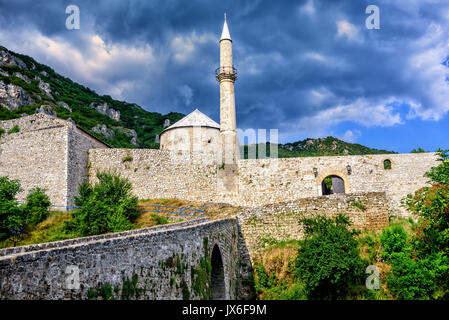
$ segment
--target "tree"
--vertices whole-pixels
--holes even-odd
[[[421,253],[433,253],[442,251],[449,256],[449,157],[448,150],[439,150],[438,153],[441,157],[437,160],[442,163],[432,169],[424,175],[430,179],[431,186],[420,189],[413,195],[408,195],[405,202],[409,209],[419,219],[419,223],[417,235],[417,247]]]
[[[39,188],[35,188],[30,191],[27,197],[26,203],[23,209],[25,212],[26,218],[26,223],[29,227],[33,227],[47,218],[49,214],[49,209],[51,205],[50,199],[46,194],[44,189]]]
[[[439,158],[438,161],[442,163],[434,167],[424,175],[430,179],[431,186],[425,187],[407,196],[405,203],[410,211],[418,218],[416,233],[411,242],[410,248],[403,252],[397,253],[397,259],[392,261],[393,265],[399,265],[394,272],[396,277],[403,279],[407,277],[411,279],[409,282],[402,280],[402,282],[398,280],[395,284],[403,284],[401,291],[413,280],[416,284],[418,277],[415,275],[420,275],[422,279],[426,279],[426,284],[427,292],[431,292],[433,296],[449,298],[449,193],[449,150],[444,150],[438,149]],[[411,254],[414,256],[414,261],[409,262]],[[438,293],[434,293],[439,290],[443,292]],[[413,297],[410,292],[407,295]],[[407,269],[401,266],[407,266]]]
[[[437,153],[439,155],[439,159],[437,161],[441,162],[441,164],[435,167],[432,167],[430,171],[425,174],[425,176],[431,179],[430,183],[437,183],[445,185],[449,185],[449,150],[443,150],[439,149],[438,148]]]
[[[27,196],[25,205],[21,206],[20,207],[16,199],[17,194],[22,191],[22,190],[19,180],[11,180],[7,177],[0,177],[0,241],[10,237],[13,241],[15,245],[21,236],[47,217],[49,213],[50,201],[44,190],[39,188],[33,188]]]
[[[380,240],[383,247],[382,257],[391,267],[390,271],[387,275],[386,280],[390,291],[396,299],[427,299],[432,298],[438,293],[439,289],[447,277],[448,268],[448,259],[442,252],[429,254],[419,257],[415,253],[413,240],[409,241],[407,233],[400,224],[395,224],[384,229],[380,237]]]
[[[108,232],[117,232],[132,229],[132,223],[138,216],[138,198],[132,195],[132,186],[128,179],[121,176],[113,172],[97,172],[98,183],[93,186],[86,182],[80,185],[78,191],[78,195],[75,199],[75,204],[80,207],[72,213],[73,221],[66,223],[66,228],[75,230],[83,236],[107,233]]]
[[[21,233],[23,229],[24,224],[24,220],[20,209],[16,200],[16,194],[22,191],[19,180],[11,180],[7,177],[0,177],[0,241],[14,234]]]
[[[426,151],[420,147],[417,149],[412,149],[410,153],[425,153],[428,151]]]
[[[304,226],[305,238],[298,252],[298,256],[296,262],[296,274],[301,280],[305,282],[309,298],[316,299],[344,299],[350,294],[352,287],[363,282],[363,273],[366,266],[360,256],[357,242],[355,238],[358,232],[354,230],[350,231],[348,228],[350,224],[348,217],[339,214],[335,219],[331,219],[324,216],[303,219],[299,222]]]

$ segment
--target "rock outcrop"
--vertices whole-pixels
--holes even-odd
[[[124,129],[122,132],[131,137],[130,142],[132,144],[135,146],[138,146],[137,137],[137,133],[132,129]]]
[[[88,106],[91,108],[92,108],[116,121],[120,121],[120,111],[115,110],[109,107],[107,103],[96,105],[93,103],[92,103]]]
[[[31,83],[31,81],[27,76],[22,74],[23,73],[17,72],[16,71],[13,75],[13,76],[21,79],[27,83]]]
[[[17,86],[13,84],[8,84],[0,80],[0,105],[10,110],[15,110],[23,106],[31,105],[35,103],[33,99],[29,96],[27,92],[23,90],[20,86]]]
[[[19,58],[13,55],[7,51],[3,49],[0,48],[0,65],[13,65],[18,66],[22,68],[27,68],[26,64]]]
[[[48,98],[53,99],[53,97],[51,93],[51,89],[49,84],[43,81],[38,77],[34,78],[37,80],[39,80],[39,82],[38,86],[41,91],[45,93]]]
[[[99,124],[90,129],[92,130],[91,131],[101,134],[106,138],[111,140],[115,139],[115,134],[113,130],[107,128],[107,126],[103,124]]]
[[[61,106],[66,109],[70,112],[72,112],[72,110],[67,103],[63,102],[64,101],[60,101],[59,100],[58,105]]]
[[[46,114],[53,117],[57,117],[56,113],[52,110],[51,106],[47,105],[42,105],[38,110],[39,114],[40,113]]]
[[[130,137],[130,143],[134,145],[135,146],[139,146],[138,141],[137,143],[137,138],[138,138],[137,134],[135,130],[121,127],[115,127],[115,129],[116,129]]]

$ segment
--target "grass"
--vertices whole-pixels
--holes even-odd
[[[228,204],[222,203],[207,202],[189,201],[182,200],[176,199],[170,199],[162,198],[160,199],[149,199],[140,201],[139,205],[160,205],[185,208],[192,209],[205,210],[205,217],[214,220],[233,217],[238,214],[242,207],[236,207]],[[170,208],[164,208],[163,211],[170,211]],[[196,212],[198,213],[193,214],[200,214],[200,212]]]
[[[166,216],[158,215],[154,213],[145,212],[140,215],[137,219],[134,224],[134,229],[138,229],[143,228],[166,224],[170,223],[170,221]]]
[[[123,163],[127,162],[131,162],[133,161],[133,157],[129,155],[128,155],[124,157],[123,156],[122,161]]]
[[[254,260],[255,276],[255,285],[258,299],[263,300],[301,300],[306,298],[304,291],[304,285],[294,278],[294,266],[300,244],[299,240],[290,240],[288,241],[278,241],[260,251]]]
[[[79,237],[75,234],[71,233],[67,233],[64,229],[64,221],[71,221],[70,213],[62,212],[52,212],[47,219],[38,224],[35,229],[31,231],[27,234],[20,240],[16,244],[16,246],[20,246],[33,244],[50,242],[69,239]],[[6,239],[0,243],[0,248],[5,248],[14,246],[12,239]]]

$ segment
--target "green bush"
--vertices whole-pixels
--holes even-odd
[[[39,188],[35,188],[30,191],[27,197],[26,203],[23,209],[26,213],[26,224],[31,227],[35,226],[47,218],[49,214],[49,209],[51,205],[50,198],[46,195],[45,190]]]
[[[73,221],[66,223],[66,227],[70,230],[76,230],[80,235],[85,236],[128,230],[133,228],[132,222],[138,217],[138,199],[131,192],[132,186],[127,178],[123,178],[118,174],[111,172],[97,172],[98,183],[91,185],[88,183],[81,184],[78,190],[78,195],[75,199],[75,204],[80,207],[72,213]]]
[[[16,244],[21,236],[47,217],[49,212],[48,210],[51,204],[48,197],[42,189],[36,188],[31,190],[27,197],[26,203],[24,206],[20,206],[16,200],[16,195],[23,190],[22,189],[18,180],[11,180],[7,177],[0,177],[0,241],[9,238]]]
[[[412,153],[424,153],[428,152],[426,151],[420,147],[416,148],[418,149],[413,149],[409,152]]]
[[[423,259],[419,259],[412,256],[412,251],[408,250],[404,250],[399,252],[393,252],[387,261],[391,264],[392,268],[390,272],[387,276],[387,280],[388,288],[395,298],[400,299],[426,299],[437,298],[439,294],[438,288],[442,281],[447,280],[448,264],[448,260],[446,256],[441,253],[430,255]]]
[[[389,259],[393,253],[397,253],[402,252],[406,249],[407,239],[407,234],[401,225],[395,224],[390,227],[385,228],[382,232],[380,239],[382,245],[384,249],[382,253],[382,258]]]
[[[24,225],[24,220],[23,216],[22,211],[19,207],[15,197],[22,189],[18,180],[11,180],[7,177],[0,177],[0,241],[10,236],[15,235],[22,233]]]
[[[357,241],[355,237],[359,232],[349,230],[350,223],[347,217],[340,214],[335,219],[331,219],[324,216],[304,219],[300,221],[304,227],[305,233],[305,238],[298,252],[298,256],[296,262],[296,274],[305,284],[308,297],[312,299],[343,299],[348,297],[351,293],[352,288],[362,283],[364,279],[365,264],[360,256]]]
[[[256,291],[258,295],[263,294],[263,300],[307,300],[307,293],[305,285],[301,282],[297,280],[290,284],[282,281],[282,279],[276,278],[275,274],[268,275],[264,265],[261,263],[256,263],[254,266],[254,271],[256,276],[256,280],[254,285]]]
[[[387,242],[383,244],[385,248],[385,256],[388,262],[393,266],[387,280],[392,293],[399,299],[437,299],[449,297],[449,181],[449,151],[438,150],[441,164],[432,168],[424,175],[430,179],[431,186],[420,189],[413,195],[408,195],[405,202],[409,210],[418,217],[418,221],[415,225],[415,233],[405,246],[403,236],[393,252]]]
[[[443,150],[439,149],[436,153],[440,156],[439,157],[438,161],[442,163],[436,167],[432,167],[430,171],[425,174],[426,177],[430,178],[433,183],[437,183],[445,185],[449,185],[449,150]]]
[[[431,179],[432,186],[423,188],[419,190],[413,195],[408,195],[405,203],[418,219],[416,241],[416,249],[423,255],[430,253],[444,252],[449,256],[449,158],[448,151],[441,151],[439,161],[443,162],[438,166],[434,167],[425,175]]]
[[[151,215],[153,219],[156,224],[157,225],[161,225],[168,224],[169,222],[168,218],[164,216],[156,214],[153,214]]]

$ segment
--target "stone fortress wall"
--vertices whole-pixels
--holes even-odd
[[[22,247],[18,250],[4,249],[0,251],[0,299],[36,300],[41,299],[89,299],[89,289],[102,289],[106,284],[114,288],[116,298],[123,297],[133,299],[184,299],[201,299],[203,290],[208,291],[208,280],[197,276],[198,272],[207,272],[204,260],[211,268],[213,299],[236,299],[238,292],[238,270],[239,252],[237,248],[238,230],[235,219],[209,221],[201,219],[196,221],[130,231],[108,235],[103,235]],[[127,297],[127,284],[134,279],[140,294]]]
[[[133,191],[140,199],[171,198],[212,202],[216,201],[218,190],[215,177],[218,167],[214,156],[207,157],[202,154],[175,152],[151,149],[90,149],[89,154],[90,180],[96,182],[96,172],[105,170],[118,172],[122,175],[129,178],[133,186]]]
[[[243,209],[238,215],[239,225],[247,247],[252,258],[256,255],[258,251],[266,245],[270,240],[283,241],[303,239],[303,231],[298,221],[302,218],[308,218],[319,215],[325,215],[329,217],[334,217],[341,213],[348,216],[352,227],[359,230],[373,230],[378,231],[389,225],[389,211],[388,200],[385,193],[377,192],[367,193],[323,196],[299,199],[294,201],[265,205],[260,207],[248,208]]]
[[[225,171],[225,167],[219,165],[213,156],[207,157],[200,154],[138,149],[134,150],[118,149],[94,149],[89,151],[90,171],[90,179],[95,181],[95,173],[99,170],[116,170],[131,180],[136,195],[143,199],[160,198],[175,198],[208,202],[224,202],[243,207],[257,207],[268,204],[292,201],[304,198],[322,196],[321,184],[324,178],[331,175],[337,175],[344,180],[345,194],[377,192],[385,192],[391,210],[399,214],[407,215],[405,209],[401,207],[401,199],[407,195],[426,185],[428,179],[424,177],[424,173],[437,164],[437,157],[434,153],[319,157],[276,159],[239,160],[230,173]],[[236,187],[233,193],[224,193],[223,186],[225,178],[234,180]],[[390,160],[391,170],[384,169],[384,160]],[[128,156],[128,161],[123,161]]]
[[[76,195],[78,184],[87,179],[88,150],[92,148],[106,148],[107,146],[98,140],[83,132],[70,122],[42,114],[34,115],[0,122],[0,127],[6,131],[0,139],[0,176],[7,176],[11,179],[19,179],[23,190],[17,197],[20,202],[24,201],[29,191],[35,187],[44,188],[49,196],[53,205],[72,205],[72,197]],[[10,134],[6,132],[17,125],[21,131]]]
[[[411,193],[426,185],[428,178],[423,176],[431,167],[438,165],[435,153],[423,153],[419,154],[395,154],[352,156],[342,156],[272,159],[240,160],[238,169],[239,175],[239,205],[253,207],[265,204],[289,201],[302,198],[322,196],[322,182],[327,176],[336,175],[344,180],[346,194],[369,192],[385,192],[390,201],[391,209],[400,214],[406,215],[405,209],[401,207],[401,199]],[[384,169],[384,160],[389,160],[391,164],[391,170]]]

